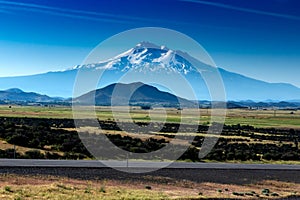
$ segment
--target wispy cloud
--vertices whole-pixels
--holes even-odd
[[[270,12],[259,10],[234,6],[226,4],[214,2],[209,1],[197,0],[178,0],[180,1],[196,3],[206,5],[223,8],[233,10],[244,12],[252,13],[257,14],[269,16],[284,18],[294,20],[300,20],[300,17],[298,16],[284,14],[278,13]]]
[[[163,20],[159,20],[147,18],[136,17],[125,15],[119,15],[101,12],[97,12],[82,10],[68,9],[43,5],[30,3],[26,3],[10,1],[6,1],[0,0],[0,7],[3,11],[20,10],[24,11],[37,12],[47,14],[72,18],[90,20],[107,22],[122,23],[129,23],[133,24],[138,22],[142,22],[161,23],[162,21]],[[163,22],[172,23],[176,23],[173,21],[165,21]]]
[[[133,21],[144,21],[148,19],[117,15],[110,14],[108,13],[87,11],[61,8],[42,5],[39,4],[25,3],[9,1],[2,1],[0,0],[0,6],[4,12],[3,8],[4,9],[8,12],[12,10],[19,10],[49,14],[59,16],[81,19],[100,21],[108,22],[125,23],[129,23]]]

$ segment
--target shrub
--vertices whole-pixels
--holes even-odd
[[[106,193],[105,187],[106,186],[102,185],[99,191],[103,193]]]
[[[233,192],[232,194],[236,196],[244,196],[246,194],[238,192]]]
[[[288,153],[284,153],[281,158],[283,160],[299,160],[300,158],[300,156],[295,152],[286,152]]]
[[[272,193],[271,196],[276,197],[278,197],[280,195],[276,193]]]
[[[9,192],[13,192],[10,186],[5,186],[4,189],[5,191]]]
[[[153,188],[151,186],[147,185],[146,184],[145,189],[151,190]]]
[[[38,150],[28,150],[30,151],[26,151],[24,157],[28,159],[44,159],[45,157],[45,155]]]
[[[266,188],[262,190],[262,194],[269,194],[270,192],[270,190]]]

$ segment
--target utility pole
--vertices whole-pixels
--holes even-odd
[[[14,160],[16,157],[16,145],[14,143]]]
[[[129,154],[128,156],[129,153],[127,151],[126,158],[126,166],[127,170],[128,168],[129,162],[128,164]]]

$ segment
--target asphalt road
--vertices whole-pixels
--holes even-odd
[[[105,168],[109,167],[120,168],[158,168],[181,169],[232,169],[255,170],[300,170],[300,165],[289,165],[267,164],[243,164],[221,163],[208,163],[176,162],[171,163],[169,162],[159,162],[137,161],[108,161],[86,160],[48,160],[26,159],[0,159],[0,167],[51,167],[56,168],[54,167],[91,168]]]
[[[159,180],[167,180],[174,183],[179,181],[206,182],[210,182],[226,184],[251,184],[267,180],[272,180],[288,182],[300,183],[300,165],[282,165],[260,164],[239,164],[217,163],[199,163],[177,162],[173,163],[161,162],[153,162],[131,161],[111,161],[79,160],[28,160],[0,159],[0,174],[19,174],[20,176],[27,175],[48,175],[68,177],[87,180],[100,180],[113,179],[111,180],[149,181],[149,176],[152,181]]]

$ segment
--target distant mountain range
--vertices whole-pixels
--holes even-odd
[[[62,101],[62,98],[53,98],[46,95],[42,95],[37,93],[31,92],[25,92],[17,88],[14,88],[3,91],[0,91],[0,99],[1,101],[16,102],[45,102],[51,102]]]
[[[210,95],[208,91],[203,78],[196,72],[195,67],[187,60],[196,60],[186,53],[176,50],[171,50],[166,47],[144,42],[142,42],[125,52],[108,60],[84,65],[80,65],[68,70],[27,76],[11,77],[4,77],[0,78],[0,89],[19,88],[25,91],[33,91],[37,93],[46,94],[50,96],[57,96],[67,98],[72,96],[73,88],[78,71],[90,72],[90,74],[98,74],[94,72],[101,70],[105,70],[105,74],[97,88],[102,88],[111,84],[119,82],[120,77],[129,72],[144,74],[150,73],[157,74],[178,74],[186,79],[195,91],[196,99],[201,100],[210,100]],[[223,80],[226,93],[226,97],[228,101],[243,101],[247,100],[258,101],[264,101],[268,100],[275,101],[286,101],[296,99],[300,99],[300,89],[290,84],[282,83],[269,83],[251,78],[235,73],[227,71],[221,68],[217,68]],[[213,67],[198,61],[200,70],[202,75],[208,75],[213,72]],[[186,91],[178,81],[174,80],[174,85],[178,84],[177,88],[182,90],[176,95],[186,99],[193,99],[185,93]],[[149,77],[149,81],[139,80],[137,79],[131,80],[123,83],[130,83],[140,81],[148,85],[154,84]],[[95,89],[95,88],[84,91],[83,94]]]
[[[243,109],[286,109],[299,110],[300,108],[300,101],[296,102],[285,101],[273,102],[267,101],[263,102],[245,101],[230,101],[226,102],[227,109],[234,109],[238,108]],[[211,106],[211,102],[207,101],[200,101],[199,103],[200,107],[204,108],[208,108]],[[218,102],[215,102],[215,107],[218,107]]]
[[[93,104],[104,106],[144,106],[173,107],[177,108],[181,107],[194,107],[199,106],[203,108],[208,108],[212,105],[210,101],[192,101],[178,97],[168,92],[161,91],[156,87],[139,82],[135,82],[129,84],[115,83],[99,89],[91,91],[78,97],[73,99],[73,102],[82,105],[95,105]],[[13,88],[5,91],[0,91],[0,104],[13,104],[15,103],[25,105],[37,104],[46,105],[72,105],[72,98],[65,99],[57,97],[51,97],[32,92],[25,92],[17,88]],[[234,108],[261,109],[300,109],[300,101],[284,101],[276,102],[272,101],[260,102],[256,102],[249,100],[247,101],[228,101],[226,106],[230,109]],[[218,102],[215,102],[215,107],[218,107]],[[219,102],[222,106],[222,102]]]

